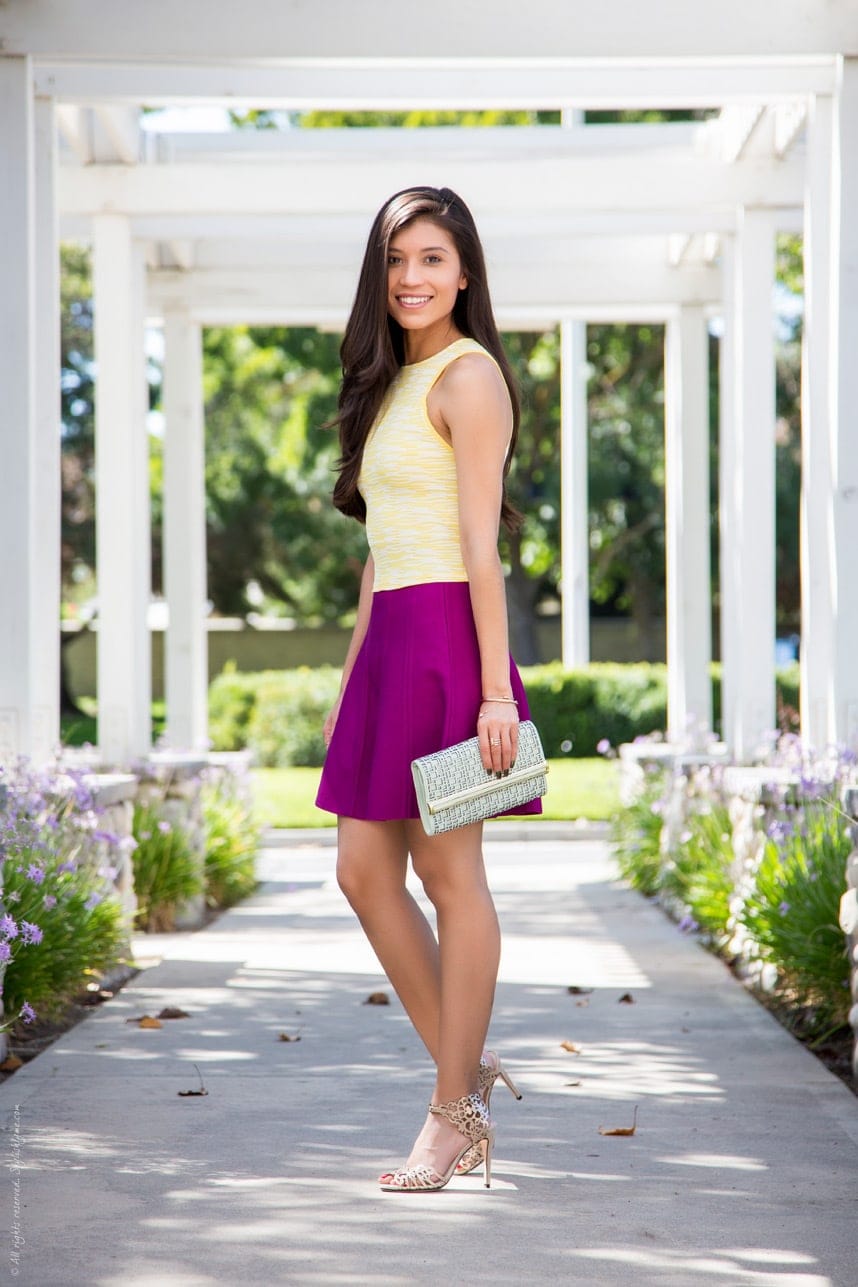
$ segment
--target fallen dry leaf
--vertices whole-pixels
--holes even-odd
[[[630,1004],[634,1004],[635,1002],[632,993],[625,993],[618,999],[619,1003]]]
[[[588,988],[575,985],[571,985],[567,987],[567,992],[572,995],[587,995],[593,992],[594,988]]]
[[[24,1061],[14,1054],[9,1054],[0,1065],[0,1072],[13,1072],[22,1066]]]
[[[196,1097],[208,1095],[208,1091],[205,1087],[198,1067],[195,1063],[194,1066],[200,1080],[200,1086],[198,1089],[186,1090],[177,1092],[179,1097]]]
[[[568,1087],[576,1087],[582,1084],[580,1080],[575,1080],[563,1084]]]
[[[375,1005],[390,1005],[390,997],[384,992],[378,991],[370,994],[366,999],[364,1004]]]
[[[564,1040],[560,1044],[563,1049],[571,1053],[576,1054],[580,1053],[580,1047],[568,1040]]]
[[[634,1107],[633,1123],[631,1127],[606,1128],[601,1126],[598,1128],[600,1135],[611,1136],[633,1136],[636,1132],[637,1106]]]
[[[160,1019],[148,1015],[144,1015],[139,1018],[138,1023],[138,1027],[149,1029],[160,1028],[163,1026]]]
[[[301,1040],[300,1035],[291,1035],[285,1032],[280,1032],[278,1040],[285,1042],[297,1042]]]
[[[188,1013],[176,1007],[164,1007],[159,1013],[157,1017],[160,1019],[176,1019],[190,1017]]]

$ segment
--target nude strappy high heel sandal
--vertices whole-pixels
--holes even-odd
[[[489,1188],[491,1181],[491,1157],[495,1132],[485,1101],[480,1093],[473,1092],[461,1098],[438,1105],[429,1104],[429,1111],[445,1118],[465,1137],[465,1142],[444,1173],[440,1173],[425,1165],[403,1168],[383,1177],[380,1186],[383,1191],[394,1192],[427,1191],[440,1190],[448,1184],[464,1156],[475,1146],[480,1150],[481,1158],[484,1146],[486,1168],[485,1187]]]
[[[484,1056],[480,1061],[478,1086],[479,1092],[488,1109],[495,1081],[500,1077],[515,1098],[521,1100],[522,1096],[506,1070],[498,1054],[492,1051],[486,1051]],[[483,1162],[483,1145],[479,1143],[470,1148],[461,1159],[456,1168],[456,1175],[469,1174]],[[489,1059],[495,1061],[490,1064]]]

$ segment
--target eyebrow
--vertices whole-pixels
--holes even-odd
[[[440,251],[443,253],[450,253],[449,248],[441,246],[430,246],[422,248],[419,253],[424,254],[433,251]],[[389,253],[398,251],[401,248],[391,245],[387,248]]]

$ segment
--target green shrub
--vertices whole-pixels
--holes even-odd
[[[3,978],[3,1010],[6,1017],[16,1016],[27,1001],[41,1017],[51,1018],[82,990],[91,975],[101,973],[120,959],[126,932],[121,905],[112,894],[105,894],[105,882],[83,864],[77,873],[58,873],[59,862],[44,861],[45,879],[35,887],[25,874],[6,870],[3,900],[19,926],[25,923],[38,925],[42,937],[36,942],[16,944]],[[57,899],[54,906],[46,904],[45,899]]]
[[[594,756],[601,740],[606,739],[616,746],[637,736],[664,729],[666,722],[666,671],[664,666],[647,664],[627,665],[600,663],[581,670],[564,670],[559,662],[548,665],[524,668],[522,674],[533,719],[539,728],[547,756],[556,757],[568,753],[578,756]]]
[[[134,886],[138,902],[137,916],[141,929],[155,932],[173,929],[176,908],[203,890],[203,880],[186,833],[162,817],[157,802],[144,803],[139,800],[134,807],[133,834],[137,844],[133,854]]]
[[[661,878],[661,889],[687,907],[693,920],[708,933],[718,945],[726,940],[733,881],[730,868],[733,857],[731,824],[727,807],[704,799],[695,799],[676,848],[665,863]]]
[[[611,842],[621,875],[635,888],[647,896],[655,895],[660,888],[662,863],[661,843],[663,794],[667,778],[663,772],[656,770],[648,774],[643,788],[632,803],[621,806],[611,823]]]
[[[98,815],[91,794],[77,775],[68,772],[60,788],[51,769],[35,770],[22,764],[6,772],[0,799],[0,858],[3,905],[0,921],[0,961],[5,961],[2,988],[3,1028],[14,1024],[23,1010],[24,1022],[32,1021],[33,1011],[40,1017],[53,1017],[79,993],[89,979],[121,961],[128,930],[121,905],[113,893],[111,867],[99,865],[93,845],[128,844],[97,830]]]
[[[202,805],[206,842],[205,875],[206,902],[211,907],[229,907],[248,895],[256,886],[255,860],[260,838],[260,828],[254,820],[252,805],[234,774],[222,774],[208,780],[202,789]]]
[[[259,683],[265,673],[240,673],[236,671],[234,663],[228,663],[210,685],[208,705],[209,715],[209,736],[216,750],[231,751],[242,749],[247,745],[247,728],[256,700]]]
[[[847,1022],[850,1003],[848,954],[844,935],[839,923],[839,903],[845,887],[845,865],[851,847],[842,816],[833,806],[820,801],[808,803],[784,823],[773,824],[757,872],[754,892],[746,899],[741,918],[763,961],[772,963],[778,971],[777,993],[792,1006],[806,1007],[803,1019],[806,1036],[813,1034],[820,1040]]]
[[[667,686],[666,666],[659,664],[595,663],[581,670],[564,670],[560,662],[521,669],[533,718],[539,728],[546,752],[551,759],[566,755],[592,758],[605,738],[614,746],[666,728]],[[278,672],[272,671],[243,674],[227,669],[210,685],[209,728],[214,750],[234,750],[249,746],[255,750],[259,764],[266,767],[319,766],[324,760],[323,722],[338,693],[340,670],[325,666]],[[798,669],[795,665],[778,673],[778,700],[781,711],[795,710],[798,703]],[[720,666],[712,665],[713,705],[716,727],[720,716]]]
[[[261,677],[257,689],[256,702],[247,728],[247,744],[255,753],[259,764],[264,767],[317,766],[323,763],[325,752],[323,733],[324,720],[335,701],[339,688],[341,672],[336,667],[325,666],[277,673],[271,672]]]

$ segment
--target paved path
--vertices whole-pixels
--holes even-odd
[[[5,1245],[0,1272],[39,1287],[207,1287],[211,1284],[591,1284],[852,1287],[858,1282],[858,1099],[779,1027],[715,961],[639,896],[617,884],[603,843],[552,839],[489,842],[486,853],[506,938],[493,1037],[526,1095],[517,1104],[499,1083],[492,1103],[499,1128],[493,1189],[468,1176],[435,1195],[382,1195],[374,1177],[407,1152],[431,1085],[430,1069],[400,1007],[362,1004],[370,992],[386,985],[332,879],[334,850],[300,843],[265,851],[260,893],[198,934],[137,939],[138,955],[163,955],[112,1000],[1,1086]],[[124,1021],[175,1004],[191,1015],[147,1032]],[[8,1233],[15,1179],[19,1180],[21,1260],[12,1266]],[[638,1105],[636,1136],[602,1137],[599,1126],[628,1126]],[[196,1063],[209,1092],[206,1097],[179,1097],[198,1085]],[[585,996],[570,995],[568,985],[594,989]],[[577,1055],[560,1048],[565,1039],[581,1047]]]

